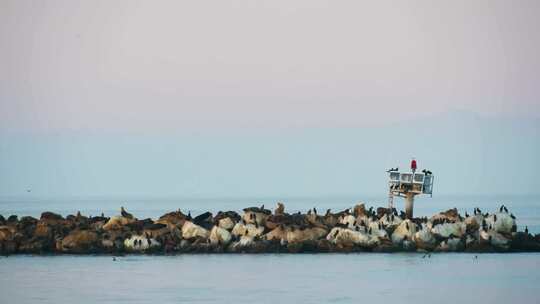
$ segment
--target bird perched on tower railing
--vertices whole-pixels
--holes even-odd
[[[421,171],[426,175],[430,175],[433,173],[431,171],[424,169]]]
[[[400,169],[397,167],[395,168],[391,168],[386,171],[386,172],[390,173],[388,172],[396,172]]]

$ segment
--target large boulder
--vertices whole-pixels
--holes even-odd
[[[430,222],[434,222],[434,223],[439,221],[452,222],[461,221],[460,216],[457,210],[457,208],[453,208],[435,215],[430,219]]]
[[[214,218],[214,224],[224,229],[231,231],[236,223],[236,222],[240,221],[241,218],[239,214],[233,211],[228,211],[224,212],[220,211]]]
[[[212,213],[210,212],[206,212],[204,213],[199,215],[194,218],[193,218],[192,222],[197,225],[204,228],[204,229],[209,230],[213,227],[213,222],[214,222]]]
[[[218,226],[214,226],[210,232],[210,237],[209,235],[210,242],[211,244],[216,245],[223,245],[223,246],[227,245],[231,242],[232,238],[232,236],[230,232],[226,229],[222,228]]]
[[[271,215],[271,211],[267,209],[265,209],[263,204],[263,206],[261,207],[251,207],[243,209],[244,213],[241,218],[247,223],[255,224],[256,223],[261,226],[264,226],[267,218]]]
[[[385,228],[390,230],[391,231],[392,231],[404,221],[398,216],[392,213],[385,213],[379,220],[379,221]]]
[[[240,221],[233,227],[232,231],[232,235],[236,236],[237,237],[243,236],[258,237],[262,236],[264,231],[264,226],[260,226],[260,225],[256,223],[254,224],[250,223],[246,224],[242,221]]]
[[[310,241],[316,241],[323,238],[327,235],[327,230],[319,227],[315,227],[305,228],[304,227],[296,228],[294,226],[287,230],[287,241],[290,243],[300,243]]]
[[[516,220],[507,213],[503,212],[497,212],[499,213],[492,214],[485,218],[487,225],[493,230],[499,233],[507,234],[511,234],[512,232],[516,232]]]
[[[124,240],[124,247],[126,251],[131,252],[143,252],[160,249],[161,243],[155,239],[150,237],[147,235],[134,235]]]
[[[452,237],[462,237],[466,232],[466,224],[463,222],[457,222],[453,223],[448,222],[444,223],[435,225],[431,228],[431,233],[435,235],[435,237],[439,238],[440,239],[446,239]]]
[[[267,233],[263,235],[263,239],[271,241],[275,240],[276,241],[283,241],[281,240],[287,241],[287,230],[283,225],[279,225]]]
[[[484,231],[486,230],[480,230],[479,237],[480,235],[480,243],[484,243],[486,242],[488,243],[496,249],[505,251],[510,249],[511,239],[493,230]]]
[[[16,232],[17,232],[16,228],[17,227],[4,225],[5,226],[0,226],[0,241],[3,241],[12,240]]]
[[[435,237],[431,232],[429,228],[425,226],[420,230],[415,233],[413,237],[413,241],[415,242],[418,249],[428,250],[429,251],[434,250],[437,246],[438,243],[436,238]]]
[[[383,224],[377,221],[371,221],[368,226],[368,233],[372,234],[372,235],[376,236],[380,239],[389,239],[389,236],[387,232],[382,225]]]
[[[464,219],[466,233],[471,233],[478,230],[480,228],[481,220],[479,223],[477,216],[470,216]]]
[[[285,207],[283,203],[279,202],[278,201],[277,206],[274,211],[274,215],[281,215],[285,214]]]
[[[210,235],[209,231],[204,228],[189,221],[186,221],[182,227],[182,237],[185,239],[199,238],[208,239],[209,235]]]
[[[365,204],[363,203],[358,203],[358,204],[354,206],[353,211],[353,215],[356,217],[363,217],[367,216],[367,213],[365,208]]]
[[[345,228],[335,227],[328,234],[326,238],[328,241],[332,242],[338,246],[344,246],[342,247],[353,246],[358,246],[366,248],[371,248],[378,245],[379,241],[377,237],[370,235],[366,233]]]
[[[404,240],[408,240],[409,241],[413,240],[413,237],[416,232],[416,224],[411,221],[412,220],[406,219],[399,224],[393,232],[391,236],[392,242],[396,245],[401,245],[401,244]]]
[[[57,242],[56,249],[61,252],[72,253],[87,253],[94,252],[98,240],[98,236],[96,232],[85,230],[74,230],[68,234],[65,238]]]
[[[102,226],[103,230],[117,230],[122,229],[123,226],[136,222],[137,220],[131,217],[117,216],[112,216],[107,222],[107,223]]]
[[[40,220],[49,222],[50,224],[54,224],[57,222],[61,222],[65,220],[60,214],[58,214],[51,212],[43,212],[41,215]]]
[[[510,246],[512,250],[517,251],[533,251],[537,252],[540,251],[540,242],[536,241],[534,237],[527,233],[523,232],[517,232],[513,238]]]
[[[188,217],[179,210],[177,211],[168,213],[161,216],[156,222],[156,223],[160,223],[169,225],[173,225],[179,228],[181,228],[188,219]]]
[[[465,244],[461,238],[453,237],[450,238],[442,241],[435,249],[435,251],[448,252],[452,252],[461,251],[465,248]]]

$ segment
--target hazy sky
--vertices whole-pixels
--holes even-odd
[[[540,166],[540,55],[540,1],[164,1],[0,1],[0,195],[16,195],[29,186],[44,195],[228,195],[378,193],[384,189],[384,169],[397,163],[405,164],[411,156],[423,157],[431,168],[437,168],[443,192],[489,193],[539,193],[540,182],[533,178]],[[507,162],[516,166],[504,165],[511,182],[498,178],[497,166]],[[475,182],[463,183],[460,174]]]

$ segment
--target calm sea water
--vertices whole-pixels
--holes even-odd
[[[114,262],[111,256],[18,256],[0,257],[0,303],[145,303],[149,302],[168,303],[188,302],[209,303],[347,303],[373,302],[420,303],[540,303],[540,295],[536,289],[540,281],[540,254],[477,254],[434,254],[429,258],[413,253],[381,254],[355,253],[351,254],[336,254],[192,255],[158,256],[131,255],[119,257]],[[121,204],[140,217],[156,217],[166,212],[180,208],[195,214],[205,211],[238,210],[246,206],[263,204],[273,207],[277,200],[284,201],[289,212],[311,208],[340,210],[352,206],[359,199],[351,198],[314,198],[200,199],[59,199],[0,198],[0,213],[38,216],[44,209],[66,215],[79,210],[85,214],[115,214]],[[527,225],[532,232],[540,232],[539,197],[459,197],[455,196],[416,200],[415,211],[417,215],[427,215],[453,207],[471,212],[476,205],[485,211],[493,211],[503,202],[518,218],[520,226]],[[366,202],[375,206],[383,206],[384,198],[366,198]]]

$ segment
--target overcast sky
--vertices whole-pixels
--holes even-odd
[[[252,1],[0,1],[0,194],[16,194],[30,185],[46,194],[101,194],[237,195],[283,193],[357,193],[356,170],[379,174],[384,168],[422,154],[450,181],[445,191],[451,193],[459,185],[456,164],[442,161],[454,158],[468,137],[467,152],[458,161],[477,164],[468,168],[467,178],[483,181],[487,170],[512,157],[520,166],[508,169],[516,185],[504,190],[495,178],[465,186],[469,193],[483,193],[492,191],[538,193],[539,182],[531,178],[539,167],[540,69],[540,1]],[[402,137],[403,130],[414,130],[422,120],[431,121],[435,130],[407,144],[389,149],[390,136]],[[482,130],[470,138],[467,130],[452,131],[464,119],[464,125]],[[379,182],[358,178],[371,192]],[[260,184],[252,177],[254,165],[264,177]],[[152,178],[134,179],[135,171],[154,174]],[[236,183],[226,188],[218,175]],[[339,160],[339,167],[322,163]],[[345,156],[331,151],[350,151]],[[337,184],[340,176],[349,181]]]

